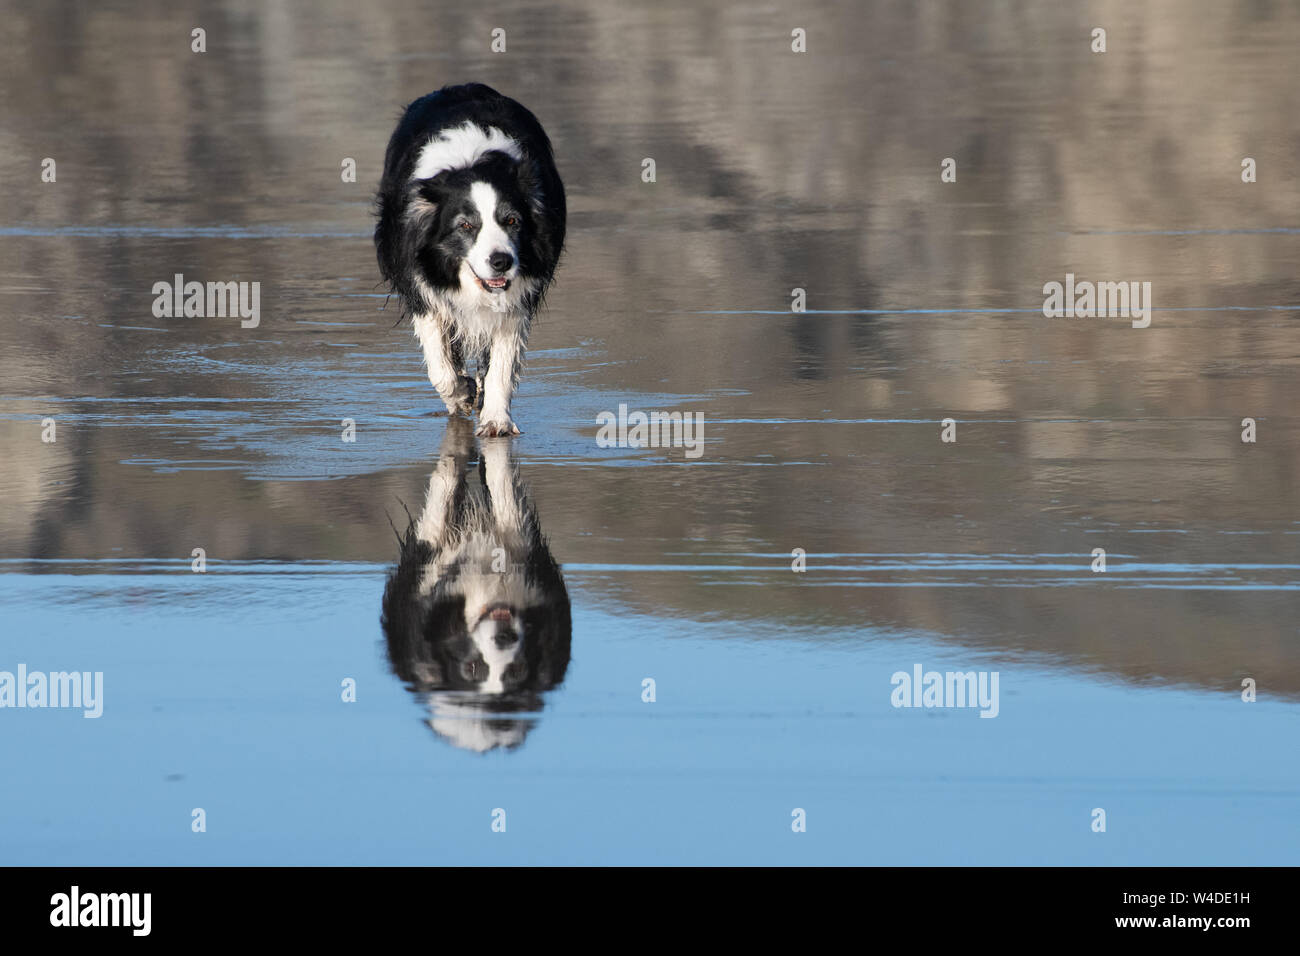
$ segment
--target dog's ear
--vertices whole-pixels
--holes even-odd
[[[438,689],[445,683],[444,669],[441,662],[434,658],[428,658],[418,661],[411,667],[409,680],[423,688]]]
[[[434,214],[446,200],[445,172],[427,179],[415,180],[411,181],[408,210],[408,215],[420,216]]]
[[[534,216],[540,216],[544,214],[546,197],[544,191],[540,169],[534,160],[527,156],[517,161],[515,169],[518,186],[521,192],[527,199],[530,209]]]

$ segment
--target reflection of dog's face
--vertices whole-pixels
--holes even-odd
[[[541,693],[561,684],[570,658],[571,621],[569,599],[560,571],[541,534],[536,512],[523,490],[504,443],[493,442],[484,450],[480,469],[469,466],[474,441],[467,422],[450,420],[441,458],[430,480],[425,509],[404,534],[400,560],[391,573],[384,593],[382,621],[393,671],[428,702],[433,730],[460,746],[480,750],[519,745],[534,721],[515,716],[541,710]]]
[[[526,571],[484,572],[458,565],[426,594],[420,594],[418,581],[407,611],[422,617],[421,632],[405,661],[413,666],[409,674],[398,674],[425,690],[458,690],[490,695],[549,690],[562,680],[567,658],[554,652],[568,647],[568,634],[557,633],[569,626],[566,595],[529,582]],[[387,618],[394,618],[391,600],[385,602]],[[390,632],[389,650],[397,650]],[[400,578],[400,565],[392,580]]]
[[[485,689],[493,691],[502,690],[522,680],[526,675],[525,661],[520,659],[522,618],[517,609],[506,604],[499,603],[485,609],[470,631],[470,635],[478,656],[478,660],[469,662],[472,678],[483,680]],[[483,668],[487,673],[480,673]]]

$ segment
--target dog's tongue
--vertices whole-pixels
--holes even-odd
[[[485,285],[491,288],[503,288],[506,284],[507,280],[503,277],[495,278],[484,279],[483,281]]]

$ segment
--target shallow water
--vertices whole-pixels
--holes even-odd
[[[68,14],[59,5],[5,5],[0,112],[0,501],[0,670],[103,671],[103,717],[47,708],[0,711],[8,785],[0,796],[0,858],[13,863],[1296,863],[1300,858],[1300,657],[1297,652],[1300,299],[1294,133],[1300,12],[1279,3],[847,6],[554,5],[431,16],[424,4],[175,4],[147,19],[111,1]],[[514,406],[520,439],[460,447],[422,370],[415,342],[376,283],[369,201],[397,110],[432,87],[477,78],[525,101],[549,129],[570,196],[569,246]],[[441,457],[470,490],[490,472],[516,477],[562,571],[572,624],[559,682],[535,694],[469,695],[403,673],[379,620],[408,512],[419,518]],[[261,282],[261,321],[154,318],[152,285],[179,273],[188,279]],[[1151,282],[1151,327],[1120,318],[1044,318],[1044,282],[1080,279]],[[620,408],[702,413],[704,450],[599,447],[597,415]],[[998,672],[998,711],[891,706],[892,674],[924,670]],[[1108,53],[1088,51],[1095,24],[1108,26]],[[208,53],[189,52],[193,26],[208,29]],[[808,53],[789,51],[793,27],[808,29]],[[507,53],[488,52],[495,26],[507,29]],[[942,158],[957,159],[957,183],[939,181]],[[1241,182],[1242,157],[1258,161],[1258,182]],[[57,160],[57,182],[40,182],[41,158]],[[357,183],[340,181],[342,158],[356,159]],[[791,313],[791,289],[805,289],[808,312]],[[206,810],[207,832],[190,832],[192,808]],[[807,833],[791,833],[792,809],[807,811]]]

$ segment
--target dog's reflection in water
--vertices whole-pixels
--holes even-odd
[[[470,421],[452,415],[429,483],[424,509],[402,537],[400,559],[385,588],[381,618],[393,672],[427,702],[433,732],[459,747],[479,752],[521,746],[542,707],[541,693],[561,684],[570,659],[571,627],[570,603],[560,570],[543,537],[535,510],[520,481],[509,441],[484,441],[476,468],[473,463],[475,441]]]

